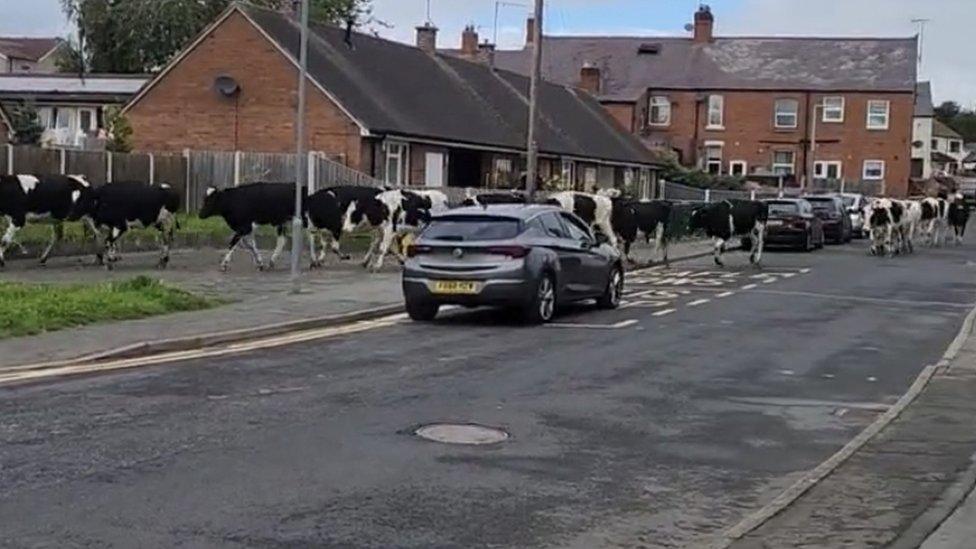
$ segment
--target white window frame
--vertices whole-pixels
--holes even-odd
[[[729,163],[729,169],[728,174],[732,176],[746,176],[748,173],[748,165],[747,161],[743,160],[730,160]],[[741,167],[741,174],[736,174],[735,167]]]
[[[772,162],[771,167],[774,174],[792,175],[795,174],[796,158],[796,151],[792,150],[774,150],[772,153]],[[779,153],[787,153],[791,155],[791,161],[789,164],[783,163],[776,163],[776,155]],[[788,171],[784,172],[777,172],[777,168],[788,168]]]
[[[800,108],[798,100],[793,98],[780,98],[775,100],[774,107],[774,127],[777,129],[796,129],[798,125]],[[782,116],[787,117],[792,116],[793,121],[791,125],[780,123],[780,117]],[[781,112],[780,107],[788,104],[795,106],[795,109],[791,112]]]
[[[83,108],[78,109],[77,119],[78,131],[86,131],[81,127],[82,123],[82,114],[86,112],[90,114],[92,124],[92,128],[88,131],[97,132],[98,128],[98,124],[97,113],[96,109],[92,108]]]
[[[886,100],[868,100],[866,112],[866,128],[869,130],[888,130],[890,123],[890,101]],[[882,105],[884,106],[884,120],[883,124],[873,123],[872,118],[883,116],[878,113],[872,113],[872,107]]]
[[[384,181],[389,184],[396,186],[405,186],[409,178],[409,162],[410,148],[408,143],[397,141],[386,141],[385,148]],[[392,180],[390,166],[391,161],[395,161],[397,168],[395,171],[395,176]]]
[[[564,189],[571,189],[575,187],[575,179],[576,165],[573,160],[564,160],[561,161],[561,176]]]
[[[716,175],[723,175],[724,159],[724,143],[719,141],[715,142],[705,142],[705,148],[702,160],[702,166],[705,172]],[[719,152],[718,157],[713,157],[709,156],[709,150],[718,150]],[[712,166],[716,166],[717,170],[713,173],[711,169]]]
[[[706,129],[719,130],[724,130],[724,96],[717,94],[712,94],[708,96],[708,109],[706,123],[707,121]],[[717,121],[713,120],[713,115],[717,115]]]
[[[825,96],[822,100],[822,122],[827,123],[843,123],[845,118],[846,99],[842,96]],[[839,102],[839,105],[827,106],[830,101]],[[828,113],[833,113],[833,116],[829,116]]]
[[[814,162],[814,178],[819,179],[828,179],[829,168],[832,166],[836,167],[837,176],[832,179],[839,180],[843,178],[843,162],[835,160],[829,161],[823,160]]]
[[[670,125],[671,119],[671,103],[669,97],[665,96],[653,96],[649,98],[648,115],[648,125],[656,127],[665,127]],[[657,109],[665,114],[664,120],[660,122],[656,122],[654,117],[655,109]]]
[[[876,159],[866,159],[863,164],[862,177],[864,181],[877,181],[884,180],[886,171],[886,163],[884,160]],[[868,176],[869,164],[880,165],[880,175],[876,176]]]

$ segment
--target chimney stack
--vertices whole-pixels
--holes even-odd
[[[526,22],[526,46],[532,45],[534,43],[535,27],[535,21],[534,17],[529,16]]]
[[[462,57],[473,58],[477,56],[479,47],[479,35],[476,29],[473,25],[467,25],[462,33],[461,50]]]
[[[416,44],[418,48],[427,53],[432,54],[436,53],[436,40],[438,29],[429,22],[421,26],[416,27],[417,34],[416,37]]]
[[[598,95],[601,90],[601,73],[600,68],[588,62],[583,65],[580,74],[580,87],[585,90],[594,95]]]
[[[694,19],[694,43],[709,43],[713,41],[714,17],[709,6],[703,4],[695,14]]]
[[[495,63],[495,53],[496,45],[489,43],[487,40],[478,46],[478,51],[477,58],[478,62],[482,63],[490,67],[494,67]]]

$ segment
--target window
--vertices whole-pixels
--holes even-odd
[[[885,170],[885,162],[882,160],[865,160],[863,168],[863,180],[881,180],[884,178]]]
[[[556,214],[545,214],[540,216],[540,220],[547,236],[558,238],[568,238],[568,234],[559,218]]]
[[[747,175],[747,162],[742,160],[734,160],[729,162],[729,175],[738,177],[742,177]]]
[[[92,133],[97,130],[97,126],[95,112],[93,109],[79,109],[79,129],[83,132],[88,133]]]
[[[521,231],[520,223],[517,219],[486,216],[467,216],[454,218],[449,217],[433,220],[424,231],[423,235],[426,239],[462,242],[467,241],[504,240],[513,238],[519,235]]]
[[[571,160],[563,160],[561,163],[561,176],[564,188],[570,188],[574,185],[575,179],[575,163]]]
[[[708,109],[707,128],[712,129],[723,129],[724,115],[724,97],[720,95],[710,95],[708,98]]]
[[[593,239],[588,229],[583,226],[572,216],[566,213],[562,213],[561,216],[564,224],[569,233],[569,238],[576,241],[592,241]]]
[[[799,102],[794,99],[780,99],[775,101],[775,127],[780,129],[787,128],[797,128],[798,116]]]
[[[670,124],[671,110],[671,106],[669,98],[665,96],[654,96],[650,98],[649,113],[649,125],[654,126],[667,126]]]
[[[889,126],[889,116],[890,102],[886,100],[869,100],[867,111],[867,129],[876,130],[887,130]]]
[[[494,158],[494,183],[496,187],[501,186],[506,186],[512,180],[513,164],[512,159],[508,158]]]
[[[954,140],[949,142],[949,152],[954,153],[959,153],[961,150],[961,142],[959,141]]]
[[[705,160],[705,170],[709,173],[715,175],[721,175],[723,162],[722,157],[723,149],[722,145],[716,144],[706,144],[704,162]]]
[[[772,169],[775,174],[782,175],[790,175],[794,173],[795,155],[794,151],[774,151]]]
[[[54,112],[56,109],[49,107],[44,107],[37,110],[39,122],[43,129],[53,129],[55,116]]]
[[[408,145],[404,143],[388,142],[386,145],[386,162],[385,181],[396,186],[400,186],[404,184],[407,178]]]
[[[59,109],[55,109],[55,127],[60,129],[61,128],[69,128],[71,125],[71,116],[72,112],[68,109],[63,108]]]
[[[938,149],[938,140],[936,139],[932,139],[931,142],[931,147],[934,149]]]
[[[841,179],[842,173],[842,161],[816,161],[814,164],[814,177],[820,179],[825,179],[836,180]]]
[[[841,96],[823,97],[823,104],[822,121],[826,123],[841,123],[844,121],[845,99]]]
[[[585,189],[589,190],[591,189],[595,189],[597,182],[598,171],[596,167],[588,166],[584,168],[584,174],[583,172],[584,179],[583,181]]]

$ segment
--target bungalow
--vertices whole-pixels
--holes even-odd
[[[312,25],[309,46],[308,146],[360,171],[394,185],[513,187],[517,183],[524,164],[528,103],[528,78],[436,52],[437,29],[429,24],[417,28],[417,47],[324,25]],[[133,98],[124,109],[133,127],[135,148],[148,151],[177,151],[185,149],[274,152],[293,152],[299,27],[290,14],[234,3]],[[567,86],[545,83],[541,87],[540,172],[544,180],[560,179],[564,185],[581,188],[642,183],[649,186],[656,163],[637,138],[620,129],[600,105],[586,93]]]
[[[31,38],[21,37],[0,37],[0,73],[52,73],[57,72],[57,62],[58,54],[66,49],[67,45],[65,41],[56,37]]]

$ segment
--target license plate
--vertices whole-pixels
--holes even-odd
[[[783,221],[781,220],[769,220],[767,224],[769,226],[781,226],[783,225]]]
[[[462,295],[470,295],[479,293],[479,285],[477,282],[455,281],[435,281],[433,284],[433,293],[441,294]]]

